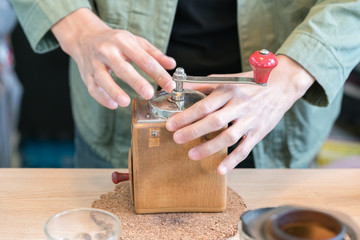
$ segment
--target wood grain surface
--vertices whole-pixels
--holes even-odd
[[[0,239],[45,239],[44,230],[44,225],[48,218],[57,213],[68,209],[90,207],[92,202],[102,194],[113,190],[114,186],[111,180],[112,169],[0,169]],[[228,185],[241,195],[249,209],[264,207],[284,205],[297,205],[328,210],[338,211],[348,215],[360,226],[360,169],[307,169],[301,170],[279,169],[264,170],[258,169],[238,169],[232,171],[228,176]]]
[[[184,144],[176,144],[173,139],[173,133],[168,131],[165,126],[165,122],[140,122],[137,118],[138,114],[133,114],[132,121],[132,134],[131,153],[128,166],[131,166],[130,180],[132,181],[132,196],[134,207],[136,213],[184,212],[220,212],[225,210],[226,206],[226,191],[227,187],[226,176],[220,176],[217,172],[217,167],[227,154],[227,147],[205,158],[198,161],[189,160],[188,153],[190,149],[218,136],[224,129],[208,134]],[[135,98],[133,102],[133,112],[137,112],[138,102]]]
[[[176,144],[173,140],[173,133],[166,130],[165,126],[165,122],[148,124],[133,122],[132,129],[132,164],[132,177],[133,195],[135,210],[138,213],[182,212],[220,212],[226,209],[226,176],[220,176],[217,172],[217,167],[227,154],[227,147],[205,158],[198,161],[193,161],[188,158],[188,153],[191,148],[217,136],[221,131],[214,132],[205,137],[198,138],[184,144]],[[154,126],[158,129],[159,143],[157,146],[153,146],[151,133]]]

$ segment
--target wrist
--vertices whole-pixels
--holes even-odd
[[[79,45],[81,40],[88,34],[98,31],[103,31],[110,28],[106,24],[89,9],[87,8],[81,8],[72,12],[68,15],[56,23],[51,29],[51,30],[58,41],[62,50],[68,54],[73,57]]]
[[[315,82],[315,78],[305,69],[298,63],[290,58],[284,55],[279,55],[277,56],[279,64],[275,70],[274,68],[274,73],[278,75],[273,79],[281,79],[282,83],[286,82],[286,84],[282,84],[286,88],[284,91],[291,93],[295,101],[301,98],[311,86]]]

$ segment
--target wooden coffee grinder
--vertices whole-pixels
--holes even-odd
[[[227,187],[226,176],[220,176],[216,170],[218,165],[227,155],[227,148],[199,161],[193,161],[188,158],[188,153],[191,148],[217,136],[222,130],[214,132],[184,144],[176,144],[173,140],[173,133],[168,131],[165,126],[166,120],[175,114],[188,108],[205,97],[203,93],[188,89],[183,89],[183,82],[198,83],[214,83],[221,84],[250,83],[265,86],[271,70],[276,66],[277,62],[275,55],[266,50],[260,50],[251,55],[249,60],[254,70],[254,78],[224,77],[197,77],[187,76],[182,68],[177,68],[172,78],[176,83],[176,87],[171,94],[163,91],[156,92],[153,98],[149,100],[138,98],[132,101],[132,144],[129,153],[128,162],[132,202],[136,213],[185,212],[219,212],[226,209],[226,193]]]

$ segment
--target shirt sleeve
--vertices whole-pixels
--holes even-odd
[[[72,12],[80,8],[87,8],[92,9],[91,3],[87,0],[63,0],[59,1],[49,0],[10,0],[18,17],[20,23],[34,51],[38,53],[44,53],[57,48],[59,44],[50,30],[53,25]]]
[[[344,1],[322,0],[324,1],[317,1],[317,4],[312,7],[304,21],[298,26],[281,46],[277,53],[287,55],[305,68],[316,80],[303,97],[313,105],[326,106],[334,99],[341,89],[348,76],[352,70],[360,60],[360,0]]]

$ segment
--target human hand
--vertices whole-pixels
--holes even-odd
[[[132,61],[137,65],[166,91],[171,92],[174,87],[174,83],[171,77],[165,69],[173,69],[176,65],[175,60],[165,55],[159,50],[149,43],[146,39],[136,36],[125,30],[115,30],[109,27],[87,8],[81,8],[68,15],[53,26],[52,31],[59,42],[63,50],[67,53],[74,59],[78,66],[82,79],[87,87],[90,95],[94,98],[101,104],[111,109],[116,109],[118,106],[125,107],[130,104],[130,97],[115,83],[110,74],[111,70],[118,77],[128,84],[141,96],[145,99],[150,99],[154,94],[154,90],[150,83],[146,80],[135,70],[131,64]]]
[[[208,95],[214,91],[219,84],[212,84],[194,83],[190,83],[184,82],[183,84],[183,88],[186,89],[192,89],[203,93],[207,95]],[[217,75],[208,75],[211,76],[219,76]]]
[[[311,75],[298,64],[291,59],[281,54],[278,58],[278,66],[271,72],[267,87],[252,85],[220,85],[206,98],[198,102],[185,111],[175,115],[167,121],[166,128],[170,131],[175,131],[173,138],[176,143],[182,144],[204,135],[218,130],[231,123],[233,124],[216,137],[191,149],[188,154],[190,159],[199,160],[204,158],[222,149],[232,145],[242,138],[240,143],[235,150],[222,161],[217,169],[218,173],[222,175],[226,174],[240,162],[246,158],[255,145],[265,137],[277,124],[285,113],[298,99],[302,97],[308,88],[312,85],[315,80]],[[251,77],[253,73],[251,72],[226,75],[216,75],[219,76],[228,76]]]

